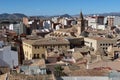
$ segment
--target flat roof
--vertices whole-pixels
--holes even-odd
[[[34,40],[24,40],[23,42],[28,44],[35,45],[49,45],[62,44],[60,45],[65,44],[69,44],[69,41],[67,39],[61,38],[40,38],[42,39]]]
[[[31,61],[33,61],[33,63],[29,66],[35,66],[46,67],[45,62],[45,60],[43,59],[36,59]]]
[[[103,41],[104,40],[117,40],[113,38],[113,39],[102,37],[87,37],[87,38],[95,40]]]
[[[24,65],[33,66],[35,66],[46,67],[45,60],[43,59],[34,59],[32,60],[24,61]]]
[[[72,70],[74,71],[69,70],[71,71],[65,74],[68,74],[70,76],[107,76],[109,72],[109,70],[103,70],[105,69],[101,70],[89,69],[79,69],[77,70]]]

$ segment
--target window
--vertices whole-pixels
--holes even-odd
[[[102,44],[99,45],[102,46]]]
[[[67,56],[65,56],[65,59],[67,59]]]
[[[53,46],[50,46],[51,49]]]
[[[72,54],[73,53],[69,51],[68,54]]]
[[[53,45],[53,49],[55,46],[56,45]]]
[[[70,60],[72,57],[73,56],[69,56]]]
[[[39,45],[38,48],[39,50]]]
[[[35,49],[38,47],[34,46]]]
[[[67,48],[67,44],[65,47]]]
[[[47,46],[44,47],[47,48]]]
[[[57,47],[60,48],[60,46]]]
[[[39,46],[35,46],[35,49],[39,49]]]
[[[45,48],[45,46],[41,46],[44,48]]]
[[[34,54],[33,59],[37,58],[36,57],[36,54]]]
[[[43,54],[42,53],[42,58],[46,59],[45,58],[45,55]]]
[[[106,45],[107,47],[107,44]]]

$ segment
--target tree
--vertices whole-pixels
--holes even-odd
[[[56,66],[55,67],[55,76],[58,77],[62,76],[63,72],[61,71],[65,70],[59,65],[58,65]]]

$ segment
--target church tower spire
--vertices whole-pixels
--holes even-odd
[[[84,20],[83,15],[81,10],[80,15],[80,19],[83,20]]]
[[[80,15],[78,21],[78,34],[80,35],[85,29],[85,22],[82,11],[81,10]]]

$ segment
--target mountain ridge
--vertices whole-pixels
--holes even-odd
[[[120,16],[120,12],[110,12],[106,13],[100,13],[88,14],[84,14],[84,16],[91,16],[95,15],[106,16],[104,17],[109,16]],[[72,16],[74,17],[78,17],[80,15],[78,14],[74,15]]]
[[[3,13],[1,14],[0,15],[0,20],[3,19],[11,19],[15,20],[18,19],[22,19],[24,17],[32,17],[21,13],[15,13],[11,14],[7,13]],[[73,15],[65,14],[61,14],[63,15],[55,15],[51,16],[45,15],[47,16],[41,15],[35,16],[39,18],[44,18],[44,19],[48,18],[59,17],[66,17],[70,18],[75,17],[79,17],[79,14]],[[88,14],[84,14],[84,16],[91,16],[95,15],[106,16],[120,16],[120,12],[111,12],[107,13],[102,13]]]
[[[10,13],[4,13],[0,14],[0,19],[20,19],[24,17],[28,17],[24,14],[18,13],[8,14]]]

